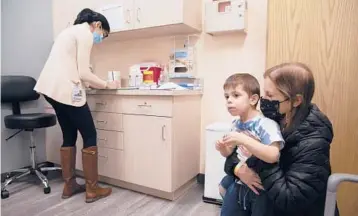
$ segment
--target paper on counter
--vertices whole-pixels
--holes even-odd
[[[167,89],[176,90],[187,90],[187,89],[179,85],[172,82],[167,82],[169,83],[166,83],[157,88],[157,89],[164,90],[169,90]]]

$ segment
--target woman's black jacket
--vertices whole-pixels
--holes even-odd
[[[312,104],[309,112],[301,124],[289,132],[283,134],[285,141],[285,146],[282,150],[279,162],[275,164],[268,164],[254,157],[248,158],[247,165],[259,175],[270,201],[274,207],[275,216],[323,216],[327,184],[327,180],[331,173],[330,158],[330,147],[333,137],[333,132],[332,125],[328,118],[320,111],[316,105]],[[225,172],[233,176],[233,168],[237,163],[235,153],[227,158],[225,165]]]

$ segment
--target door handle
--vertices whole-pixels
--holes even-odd
[[[165,130],[166,126],[164,124],[162,127],[162,140],[165,141],[166,140],[165,135]]]
[[[137,10],[137,21],[140,22],[140,18],[139,14],[141,10],[142,9],[138,7]]]
[[[126,21],[129,25],[130,21],[130,11],[131,10],[127,9],[127,17]]]

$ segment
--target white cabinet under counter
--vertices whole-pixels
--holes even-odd
[[[96,123],[99,150],[99,168],[100,180],[107,183],[136,191],[171,200],[175,199],[183,193],[193,184],[199,171],[200,161],[201,99],[201,92],[197,91],[137,90],[92,90],[87,93],[89,107],[94,114],[94,121],[101,121],[105,126]],[[60,142],[56,142],[56,148],[52,142],[62,136],[59,128],[47,129],[46,138],[47,161],[58,163],[59,148]],[[77,144],[77,161],[81,160],[82,141],[79,136]],[[76,167],[81,175],[82,166],[81,162],[77,162]]]

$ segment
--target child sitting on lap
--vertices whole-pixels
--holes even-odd
[[[274,121],[263,116],[256,108],[260,98],[260,86],[256,78],[249,74],[245,73],[231,75],[225,82],[224,87],[227,109],[231,115],[237,117],[233,122],[233,127],[232,132],[225,136],[216,143],[216,148],[223,156],[227,158],[235,153],[239,162],[234,171],[235,174],[240,167],[251,155],[250,151],[255,152],[255,156],[259,159],[268,163],[276,163],[279,159],[280,151],[284,145],[284,141],[278,124]],[[228,175],[224,177],[219,186],[220,193],[223,198],[223,203],[221,211],[221,216],[228,216],[235,215],[246,216],[270,215],[270,206],[263,190],[261,190],[258,196],[256,188],[251,188],[244,184],[235,176]],[[263,213],[263,208],[266,211]]]

